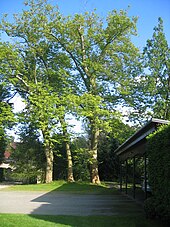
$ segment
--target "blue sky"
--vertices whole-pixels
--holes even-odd
[[[170,46],[170,0],[49,0],[50,2],[59,6],[61,12],[66,15],[70,14],[79,13],[86,11],[91,11],[96,8],[98,14],[104,17],[108,14],[108,12],[114,9],[120,10],[121,9],[126,9],[130,6],[129,12],[129,16],[137,16],[139,17],[137,25],[138,31],[138,37],[133,38],[133,42],[141,49],[145,46],[146,40],[152,37],[153,32],[153,28],[157,25],[158,17],[162,17],[164,24],[164,30],[169,44]],[[3,13],[7,13],[11,16],[14,13],[21,12],[24,7],[23,0],[0,0],[0,17]]]

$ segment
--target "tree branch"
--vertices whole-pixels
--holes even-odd
[[[29,84],[28,86],[27,82],[24,81],[26,80],[24,80],[19,76],[24,76],[20,74],[16,75],[15,77],[21,81],[27,88],[29,91]]]
[[[117,39],[117,37],[121,35],[123,31],[124,31],[130,27],[128,26],[127,26],[123,29],[122,29],[116,34],[112,37],[109,37],[106,42],[106,43],[101,52],[99,56],[99,58],[100,60],[103,55],[104,55],[107,48],[113,41]]]
[[[14,93],[8,100],[7,98],[7,103],[9,103],[9,101],[13,98],[14,98],[17,93],[18,92],[14,92]]]
[[[85,76],[84,78],[84,74],[79,66],[80,64],[81,66],[81,64],[68,49],[65,45],[65,44],[62,43],[54,34],[50,33],[48,34],[50,35],[58,41],[63,49],[68,53],[74,62],[76,66],[76,67],[80,74],[84,82],[87,89],[88,91],[89,89],[90,88],[88,83],[87,82]]]
[[[87,76],[90,77],[88,68],[87,67],[85,62],[86,60],[86,53],[85,48],[84,37],[81,32],[81,27],[78,28],[78,33],[80,37],[80,41],[82,52],[82,63],[86,65],[84,67],[82,64],[82,67],[84,70]]]

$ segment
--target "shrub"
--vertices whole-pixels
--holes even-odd
[[[152,197],[148,198],[146,201],[145,199],[144,205],[144,209],[146,213],[147,218],[151,218],[152,219],[156,218],[157,214],[156,213],[155,206],[156,208],[155,204],[155,200],[154,197]]]
[[[158,216],[162,219],[170,220],[170,183],[169,179],[170,173],[170,125],[166,125],[159,127],[157,131],[152,134],[147,138],[148,140],[147,152],[149,161],[148,164],[148,169],[149,183],[151,186],[152,190],[153,198],[148,201],[146,201],[145,205],[145,209],[147,213],[147,217],[148,216],[152,217],[154,212],[155,212],[154,216]]]

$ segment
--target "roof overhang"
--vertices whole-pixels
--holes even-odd
[[[145,150],[147,141],[146,138],[146,137],[157,129],[159,125],[165,124],[169,124],[170,122],[170,121],[160,119],[152,118],[151,120],[140,129],[133,135],[121,145],[113,152],[115,153],[119,156],[121,160],[125,160],[129,158],[132,158],[137,155],[139,156],[144,154],[146,149]]]

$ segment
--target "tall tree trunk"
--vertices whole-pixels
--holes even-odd
[[[64,117],[60,117],[60,121],[62,128],[63,132],[64,142],[66,150],[67,162],[67,181],[70,182],[74,182],[73,169],[72,157],[69,141],[69,136],[67,130],[67,125],[65,121]]]
[[[42,131],[44,142],[45,153],[46,159],[46,169],[45,182],[48,183],[52,182],[53,180],[53,166],[54,156],[52,148],[52,146],[50,146],[49,136],[46,135],[48,134],[44,131]]]
[[[98,167],[97,152],[98,139],[99,135],[99,129],[94,127],[95,126],[91,125],[91,156],[92,160],[91,167],[91,182],[95,184],[100,184],[100,180],[98,171]]]
[[[72,157],[69,143],[67,141],[65,142],[66,150],[67,157],[68,167],[68,171],[67,178],[68,182],[74,182],[73,172],[73,168]]]
[[[48,183],[52,182],[53,180],[53,163],[54,157],[52,149],[51,150],[49,146],[47,146],[45,147],[46,163],[46,173],[45,182]]]

